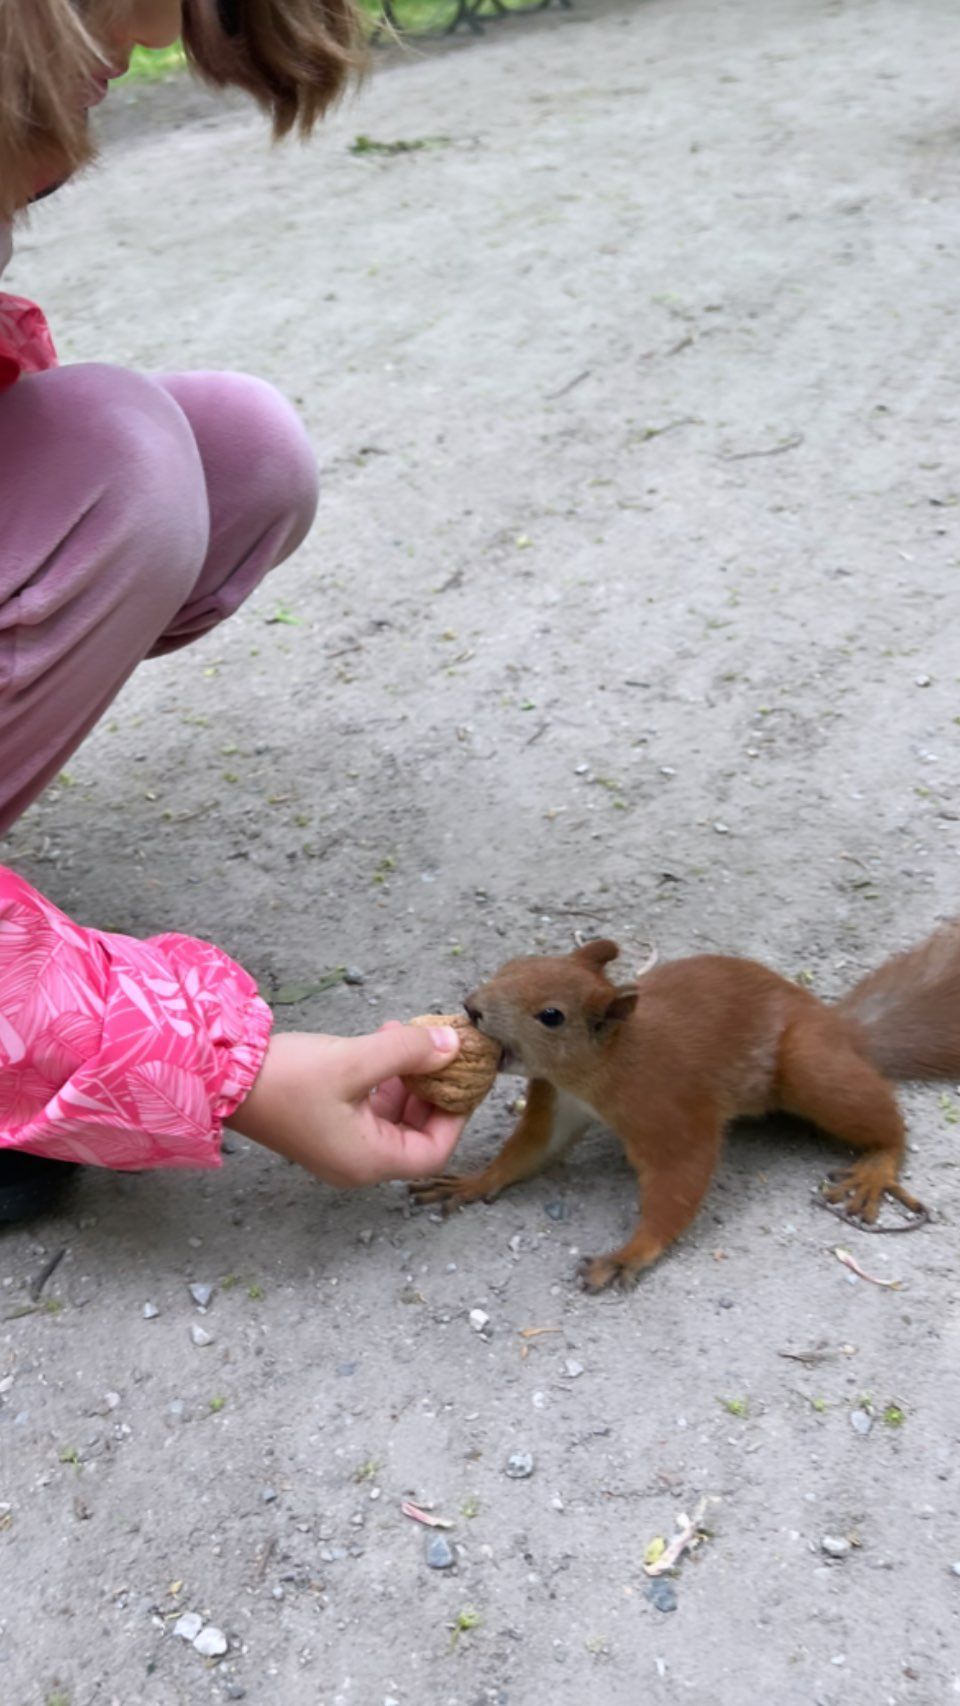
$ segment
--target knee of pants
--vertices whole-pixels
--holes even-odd
[[[198,446],[206,477],[214,533],[236,529],[243,534],[261,536],[272,533],[277,541],[274,563],[282,561],[303,541],[315,517],[318,498],[318,475],[315,455],[301,420],[288,400],[271,384],[255,376],[233,372],[196,372],[163,376],[160,382],[186,415]]]
[[[20,594],[22,603],[34,589],[39,609],[24,616],[42,617],[44,595],[54,604],[85,589],[102,614],[125,607],[129,626],[142,626],[144,652],[190,596],[203,567],[209,541],[210,516],[202,465],[195,440],[182,412],[154,380],[101,364],[85,364],[52,370],[18,386],[21,444],[33,447],[26,480],[33,489],[20,500],[24,528],[46,548],[45,560],[62,565],[62,573],[51,574],[46,592],[40,583]]]

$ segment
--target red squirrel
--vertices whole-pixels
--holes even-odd
[[[500,1069],[530,1078],[525,1109],[512,1135],[486,1169],[462,1177],[442,1176],[412,1187],[417,1201],[455,1206],[493,1198],[510,1185],[539,1173],[596,1122],[616,1132],[642,1184],[642,1210],[637,1228],[623,1247],[581,1263],[579,1274],[588,1291],[631,1284],[689,1225],[702,1203],[717,1164],[725,1126],[735,1118],[787,1111],[862,1153],[824,1192],[824,1199],[871,1226],[886,1193],[925,1218],[925,1209],[897,1180],[904,1153],[905,1126],[889,1081],[960,1078],[960,925],[952,923],[915,948],[893,957],[833,1005],[752,960],[707,954],[657,966],[629,986],[615,987],[604,969],[620,952],[614,941],[591,941],[565,956],[513,959],[468,997],[464,1007],[475,1026],[503,1047]]]

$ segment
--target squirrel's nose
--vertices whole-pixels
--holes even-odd
[[[465,1011],[472,1024],[476,1027],[481,1023],[483,1016],[482,1011],[477,1004],[474,997],[468,997],[464,1004]]]

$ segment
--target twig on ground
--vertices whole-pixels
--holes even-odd
[[[33,1302],[38,1302],[45,1286],[56,1270],[67,1253],[67,1247],[63,1246],[56,1251],[39,1271],[29,1285],[29,1294]]]
[[[797,448],[804,442],[804,434],[796,433],[775,445],[765,448],[735,452],[723,452],[720,457],[721,461],[731,462],[776,456]]]
[[[900,1279],[887,1279],[878,1277],[867,1272],[857,1261],[851,1253],[840,1247],[833,1247],[831,1253],[849,1270],[862,1279],[883,1288],[894,1289],[900,1289],[902,1283]]]
[[[706,1536],[702,1526],[708,1506],[718,1501],[710,1497],[704,1497],[699,1501],[692,1518],[681,1512],[677,1516],[678,1532],[667,1545],[662,1553],[652,1561],[643,1563],[644,1574],[653,1577],[661,1575],[674,1568],[685,1551],[695,1549]]]

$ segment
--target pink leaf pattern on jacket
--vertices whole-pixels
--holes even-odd
[[[0,866],[0,1148],[21,1149],[53,1158],[123,1169],[220,1165],[221,1127],[248,1093],[261,1067],[273,1019],[252,978],[220,949],[197,939],[171,934],[144,940],[79,927],[14,872]]]
[[[29,300],[6,293],[0,293],[0,390],[7,388],[23,374],[40,372],[57,365],[57,356],[51,333],[41,310]]]

